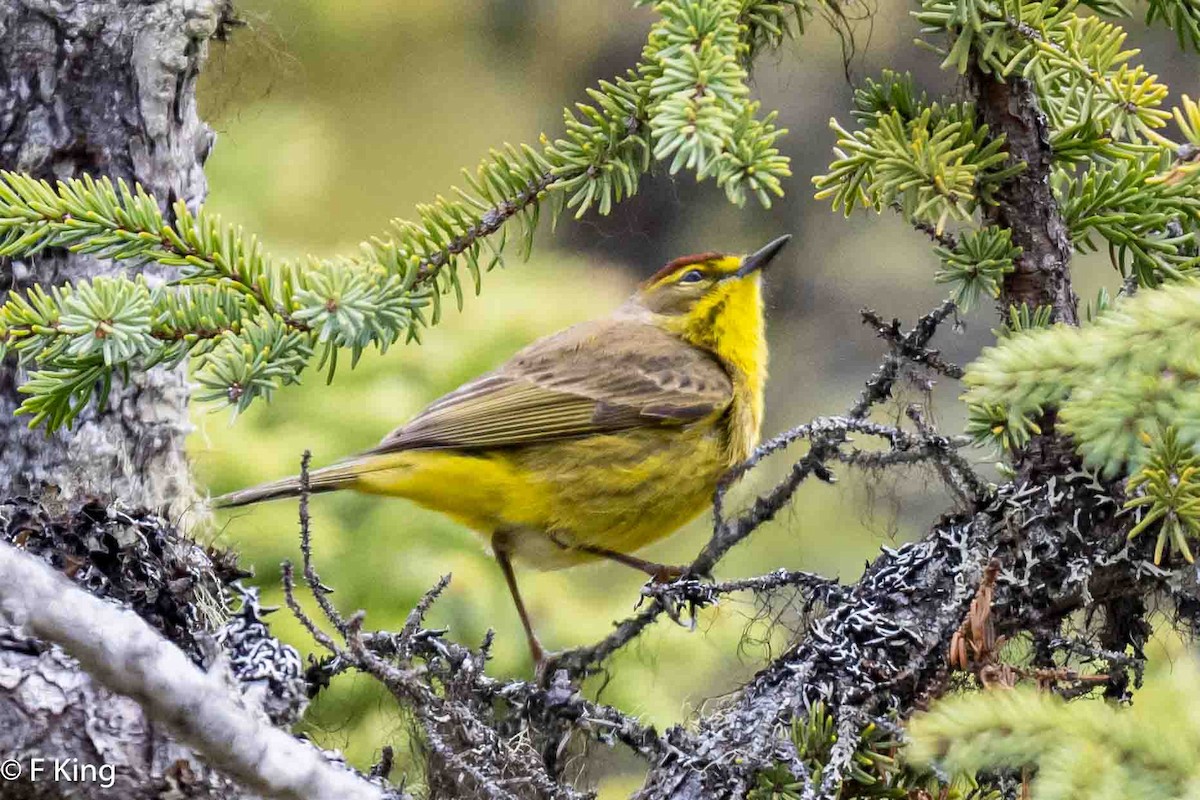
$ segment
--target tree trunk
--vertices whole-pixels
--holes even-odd
[[[0,167],[53,181],[87,174],[140,183],[166,206],[181,198],[191,205],[200,204],[207,187],[202,167],[216,137],[197,117],[194,85],[207,45],[229,11],[225,0],[0,0]],[[104,412],[88,408],[72,429],[47,436],[12,415],[22,398],[16,391],[20,376],[11,361],[0,369],[0,498],[55,488],[62,497],[118,497],[132,505],[180,510],[195,498],[182,446],[188,430],[186,377],[183,370],[154,370],[114,384]],[[27,261],[1,261],[0,297],[9,289],[88,278],[113,268],[107,263],[55,249]]]
[[[52,180],[89,174],[140,183],[167,207],[178,198],[197,206],[207,190],[202,167],[215,139],[196,112],[195,83],[208,43],[229,17],[228,0],[0,0],[0,167]],[[2,798],[149,798],[178,793],[196,797],[238,797],[242,792],[199,762],[188,750],[155,731],[136,702],[101,688],[60,651],[0,626],[0,760],[16,759],[24,770],[21,778],[0,777]],[[127,506],[179,511],[195,499],[183,447],[188,428],[188,386],[184,370],[155,370],[114,384],[105,410],[86,410],[72,429],[48,436],[12,415],[22,398],[15,390],[22,378],[11,361],[0,366],[0,531],[26,526],[20,537],[39,526],[13,517],[31,506],[20,495],[35,497],[32,508],[78,508],[85,497],[101,498],[101,509],[117,498]],[[53,249],[26,261],[0,261],[0,299],[11,289],[89,278],[113,269],[111,264]],[[111,784],[102,774],[53,773],[55,763],[116,767]],[[43,759],[41,776],[31,774],[35,759]],[[72,526],[55,523],[53,530],[70,530]]]

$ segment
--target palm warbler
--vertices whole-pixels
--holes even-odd
[[[759,440],[767,357],[759,273],[791,239],[784,235],[745,258],[711,252],[675,259],[650,278],[608,318],[583,323],[532,343],[499,367],[442,397],[369,451],[311,473],[310,488],[314,493],[341,489],[406,498],[458,520],[488,540],[510,589],[536,664],[544,657],[519,593],[511,561],[514,557],[542,569],[557,569],[604,557],[641,570],[660,581],[679,576],[681,570],[637,558],[632,553],[678,528],[704,511],[723,473],[746,458]],[[217,497],[214,505],[229,507],[300,494],[299,478],[293,477]]]

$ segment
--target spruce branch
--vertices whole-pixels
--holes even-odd
[[[858,205],[879,210],[886,204],[939,241],[944,267],[937,279],[954,284],[954,298],[966,306],[1006,285],[1025,286],[1029,272],[1020,253],[1030,245],[1017,240],[1005,248],[996,186],[1041,186],[1040,178],[1022,178],[1017,171],[1031,166],[1049,174],[1075,249],[1085,252],[1106,246],[1117,269],[1143,286],[1154,286],[1192,272],[1200,261],[1195,155],[1200,119],[1196,104],[1184,95],[1178,108],[1166,109],[1167,88],[1130,60],[1139,52],[1126,46],[1122,28],[1094,16],[1080,16],[1078,2],[1034,5],[983,1],[958,4],[929,0],[917,14],[929,34],[947,35],[953,44],[945,65],[965,72],[973,63],[972,82],[981,114],[978,140],[941,140],[943,131],[959,132],[954,123],[976,106],[961,104],[949,106],[950,116],[915,87],[910,76],[887,71],[855,92],[853,117],[863,126],[852,133],[834,122],[839,138],[830,172],[815,179],[819,198],[832,199],[835,208],[848,213]],[[1014,127],[1003,110],[1019,87],[1023,108],[1036,106],[1042,119]],[[977,212],[993,227],[965,231],[963,242],[945,230],[948,221],[972,222]],[[1173,116],[1187,143],[1179,145],[1157,132]],[[1031,141],[1012,142],[1012,136],[1030,129],[1040,137],[1044,128],[1050,147]],[[989,126],[996,135],[989,146],[1014,150],[1006,165],[1001,151],[984,152]],[[1027,210],[1050,206],[1029,196],[1019,205]],[[981,169],[973,175],[969,165],[982,158]],[[1045,226],[1016,226],[1022,233]],[[1013,302],[1032,300],[1022,293]]]
[[[953,234],[944,230],[938,230],[936,226],[926,221],[917,220],[912,222],[913,229],[925,234],[930,240],[949,250],[955,250],[958,246],[958,238]],[[892,209],[897,212],[903,214],[903,208],[898,204],[892,204]]]
[[[1043,112],[1035,83],[1015,76],[1003,82],[977,66],[967,75],[981,120],[1006,139],[1011,164],[1023,164],[1024,169],[996,187],[993,195],[994,203],[981,209],[983,223],[1012,231],[1012,243],[1022,251],[1014,260],[1014,269],[1005,275],[998,304],[1002,312],[1011,305],[1049,306],[1055,321],[1076,324],[1078,316],[1070,268],[1072,248],[1062,213],[1050,187],[1053,161],[1047,119]]]
[[[814,178],[817,199],[832,199],[834,209],[849,215],[857,206],[878,211],[894,205],[908,222],[932,224],[939,235],[949,220],[969,221],[981,203],[989,203],[994,186],[1024,169],[1020,163],[1005,167],[1004,137],[990,137],[987,126],[977,125],[974,107],[970,104],[923,104],[911,94],[883,107],[873,97],[863,98],[860,93],[860,118],[864,118],[864,127],[850,132],[833,119],[830,126],[839,134],[834,160],[828,173]],[[890,92],[904,92],[904,81],[895,80]]]
[[[951,300],[964,311],[969,311],[982,297],[999,298],[1005,276],[1015,270],[1014,261],[1021,253],[1021,248],[1012,244],[1011,230],[987,226],[982,229],[965,231],[955,242],[953,247],[940,246],[933,249],[944,265],[935,276],[935,283],[948,283],[952,285]]]
[[[822,700],[814,703],[806,718],[792,720],[789,733],[797,758],[791,765],[780,763],[757,774],[754,787],[746,796],[751,800],[797,800],[814,796],[819,788],[822,796],[860,800],[875,798],[938,798],[942,800],[1000,800],[1002,793],[994,789],[984,789],[970,776],[956,775],[949,781],[942,780],[932,772],[912,768],[900,759],[902,743],[894,728],[870,722],[860,729],[854,728],[854,736],[850,741],[851,757],[843,772],[833,761],[846,744],[839,746],[842,733],[836,716]],[[831,771],[838,776],[835,781],[825,780]]]
[[[809,0],[736,0],[736,21],[739,26],[744,26],[747,32],[740,49],[740,58],[748,64],[764,49],[772,49],[781,45],[790,37],[804,32],[805,19],[810,17],[814,10]],[[635,7],[657,6],[660,0],[634,0]]]
[[[1189,0],[1147,0],[1145,18],[1147,25],[1161,20],[1167,27],[1175,32],[1181,48],[1189,48],[1200,53],[1200,7]]]
[[[1200,335],[1200,285],[1190,281],[1127,297],[1083,328],[1056,327],[1013,334],[985,352],[968,367],[964,381],[970,387],[963,399],[981,408],[994,408],[996,417],[1011,420],[1035,416],[1039,408],[1058,407],[1061,427],[1072,435],[1087,464],[1114,476],[1124,465],[1141,461],[1142,438],[1175,426],[1182,442],[1194,447],[1200,440],[1200,375],[1195,362],[1195,343]]]
[[[1036,84],[1041,107],[1048,119],[1055,160],[1068,164],[1092,157],[1131,158],[1159,147],[1177,146],[1159,132],[1173,114],[1162,107],[1169,90],[1141,66],[1130,61],[1140,51],[1125,46],[1126,33],[1119,25],[1079,12],[1084,4],[1074,0],[1058,3],[1031,4],[1012,0],[969,0],[963,4],[943,0],[924,0],[921,10],[913,13],[922,24],[927,46],[944,55],[943,66],[965,74],[974,68],[1003,81],[1019,76]],[[946,49],[936,44],[944,38],[950,42]]]
[[[781,195],[780,178],[791,176],[787,161],[773,144],[783,131],[774,128],[774,113],[759,121],[757,104],[746,101],[747,57],[762,40],[779,42],[787,29],[777,22],[789,6],[800,12],[800,5],[724,0],[665,0],[654,7],[663,17],[651,32],[641,68],[642,83],[648,83],[648,119],[654,159],[667,162],[672,176],[683,167],[695,172],[698,181],[713,176],[733,203],[743,205],[748,190],[769,208],[772,195]]]
[[[1140,459],[1143,466],[1128,480],[1127,491],[1132,498],[1125,503],[1125,509],[1145,508],[1140,520],[1129,532],[1128,537],[1131,541],[1153,526],[1158,532],[1154,555],[1155,564],[1160,564],[1169,543],[1172,553],[1179,553],[1189,564],[1195,562],[1187,539],[1200,533],[1200,459],[1193,446],[1181,442],[1174,428],[1169,428],[1157,435],[1143,434],[1142,438],[1149,452]]]
[[[1154,287],[1195,272],[1200,262],[1200,164],[1178,159],[1166,148],[1136,158],[1118,161],[1110,167],[1096,166],[1078,176],[1064,170],[1055,170],[1054,184],[1075,248],[1082,252],[1094,251],[1105,245],[1114,265],[1124,277],[1133,278],[1141,287]],[[1098,235],[1104,245],[1095,242]]]
[[[1036,420],[1042,413],[1041,407],[1035,406],[1013,410],[1003,405],[981,401],[968,401],[965,432],[977,446],[992,446],[998,453],[1009,454],[1017,452],[1029,444],[1033,437],[1043,432]]]
[[[956,774],[984,769],[1037,767],[1031,793],[1033,800],[1103,797],[1152,798],[1191,798],[1199,781],[1192,754],[1200,743],[1200,733],[1195,722],[1195,682],[1198,676],[1195,658],[1189,655],[1147,681],[1132,709],[1101,703],[1067,703],[1056,695],[1026,687],[946,698],[913,720],[909,728],[911,743],[907,754],[917,763],[933,763]]]

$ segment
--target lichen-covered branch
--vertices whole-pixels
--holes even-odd
[[[950,676],[948,649],[975,596],[977,583],[992,558],[1001,564],[991,615],[999,635],[1027,634],[1046,658],[1069,649],[1062,627],[1075,611],[1172,591],[1166,572],[1153,567],[1146,548],[1130,549],[1110,490],[1082,472],[1053,483],[1007,486],[976,512],[945,517],[922,540],[883,552],[857,583],[828,598],[828,610],[792,648],[759,674],[725,706],[702,721],[690,735],[700,746],[677,757],[660,761],[651,773],[641,796],[648,798],[742,797],[758,771],[796,758],[781,730],[791,719],[804,717],[816,701],[824,703],[850,735],[872,721],[905,716],[945,690]],[[806,796],[832,797],[841,778],[836,768],[825,773],[822,786],[810,786]],[[1124,673],[1129,661],[1114,659],[1108,670],[1113,678]],[[1118,651],[1131,643],[1122,639]]]
[[[350,667],[376,678],[416,719],[429,755],[427,783],[453,789],[453,795],[508,800],[523,798],[580,798],[586,796],[560,780],[559,770],[543,754],[555,752],[554,741],[577,733],[608,745],[618,741],[650,761],[677,752],[676,745],[619,710],[586,700],[561,670],[547,686],[493,678],[484,671],[490,648],[490,636],[477,651],[452,642],[423,627],[423,616],[450,582],[445,576],[419,601],[398,633],[364,632],[362,611],[346,619],[328,600],[329,589],[322,584],[313,561],[306,494],[301,496],[300,523],[304,584],[317,599],[326,622],[338,632],[335,639],[301,609],[295,597],[294,569],[287,563],[283,570],[286,604],[329,655],[312,676],[322,683]],[[307,485],[307,453],[302,463],[302,485]]]
[[[971,604],[986,563],[997,563],[1000,573],[991,611],[993,624],[1004,634],[1022,633],[1034,639],[1036,664],[1050,666],[1061,649],[1067,616],[1080,609],[1105,609],[1126,617],[1109,649],[1118,653],[1128,646],[1140,653],[1137,622],[1145,608],[1129,599],[1174,592],[1141,550],[1132,550],[1125,540],[1129,524],[1119,518],[1120,490],[1081,471],[1069,444],[1054,434],[1051,415],[1019,458],[1018,481],[988,499],[981,484],[953,480],[962,463],[943,459],[943,476],[970,504],[968,511],[942,519],[922,541],[883,553],[786,654],[757,675],[730,703],[702,721],[692,735],[701,745],[684,757],[661,761],[649,774],[642,798],[734,797],[744,795],[761,771],[799,760],[780,728],[791,720],[804,718],[818,701],[832,710],[840,737],[819,784],[797,769],[806,797],[835,797],[849,769],[858,733],[870,721],[905,716],[945,689],[949,676],[948,649]],[[1032,85],[1016,77],[1005,83],[975,66],[969,77],[981,123],[1009,150],[1006,172],[989,186],[991,203],[981,206],[985,222],[1007,231],[1020,251],[999,288],[1001,306],[1047,307],[1055,320],[1077,325],[1078,317],[1069,268],[1071,247],[1061,210],[1051,190],[1051,151],[1048,127]],[[893,352],[869,384],[855,411],[861,412],[885,397],[903,361],[930,362],[929,353],[910,347],[874,314],[865,316],[893,346]],[[843,459],[895,463],[905,455],[841,454]],[[1127,664],[1115,659],[1110,665],[1112,686],[1121,685]],[[918,411],[909,413],[921,436],[930,430]],[[806,468],[802,459],[792,473]]]

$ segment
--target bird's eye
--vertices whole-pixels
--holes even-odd
[[[695,283],[703,280],[704,276],[700,270],[696,269],[692,269],[682,275],[678,282],[682,284]]]

